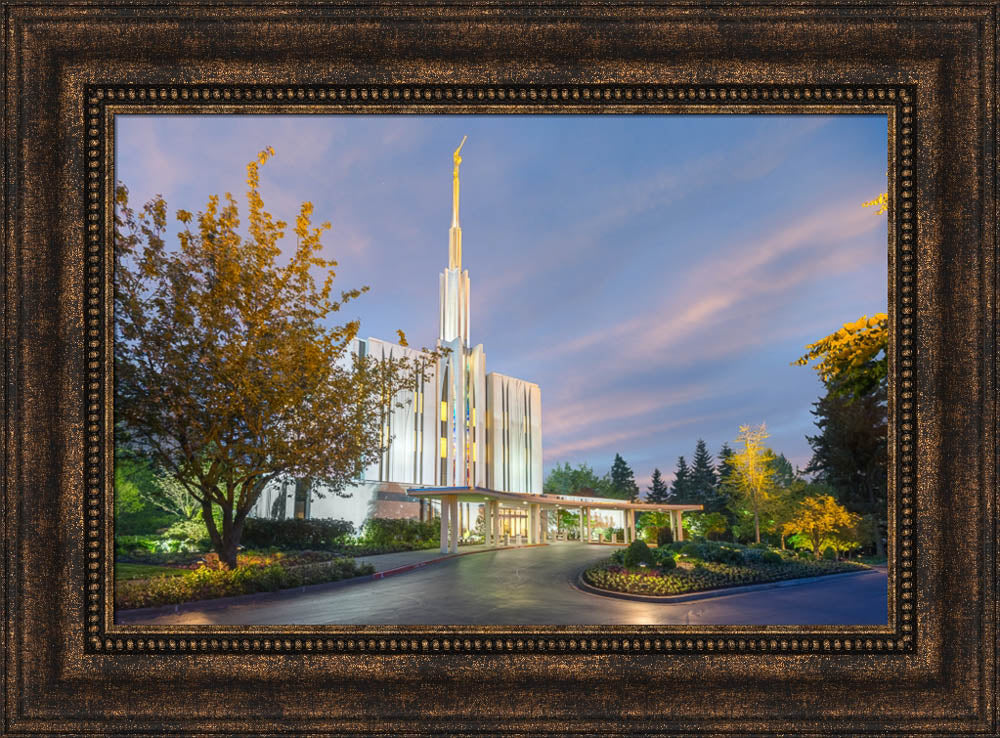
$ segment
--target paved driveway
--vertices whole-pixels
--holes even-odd
[[[609,555],[611,548],[570,543],[534,548],[494,551],[454,558],[382,580],[368,581],[322,592],[291,594],[217,609],[211,607],[142,621],[157,624],[398,624],[557,625],[580,624],[726,624],[849,625],[887,623],[887,578],[885,572],[875,570],[848,577],[820,578],[807,584],[741,593],[676,604],[633,602],[583,592],[572,586],[580,569]]]

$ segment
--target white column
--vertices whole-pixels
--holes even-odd
[[[533,544],[541,543],[540,538],[541,527],[540,522],[540,505],[534,502],[530,507],[529,524],[530,522],[530,538],[529,542]]]
[[[684,539],[682,523],[682,513],[680,510],[672,511],[672,513],[675,525],[675,541],[683,541]]]
[[[457,553],[459,533],[459,508],[458,495],[453,495],[450,500],[452,527],[452,533],[450,549],[451,553]]]
[[[491,515],[492,537],[494,545],[500,545],[500,526],[499,503],[495,501],[490,501]]]
[[[448,521],[449,506],[444,498],[442,497],[440,508],[440,549],[441,553],[447,553],[449,546],[449,519]]]
[[[484,542],[487,546],[493,544],[492,532],[492,509],[490,501],[488,499],[483,505]]]
[[[584,542],[584,509],[581,507],[578,512],[578,518],[579,538],[580,542]]]

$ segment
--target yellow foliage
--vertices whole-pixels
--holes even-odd
[[[850,512],[836,501],[831,495],[819,495],[805,498],[800,503],[792,519],[783,525],[783,532],[787,535],[801,534],[809,538],[815,556],[819,557],[823,543],[833,538],[842,537],[844,532],[854,528],[860,523],[860,516]]]
[[[884,313],[878,313],[871,317],[863,316],[856,321],[844,324],[842,328],[820,340],[806,346],[808,352],[793,363],[797,365],[805,365],[815,359],[821,359],[815,368],[825,382],[835,379],[837,375],[860,368],[876,356],[887,345],[888,327],[888,316]]]
[[[749,500],[754,516],[756,542],[760,543],[760,510],[771,494],[774,483],[775,470],[770,462],[771,452],[763,443],[769,437],[765,423],[759,426],[741,425],[736,443],[737,448],[727,462],[732,470],[732,480],[737,490]]]
[[[888,198],[887,193],[882,193],[876,198],[862,204],[862,207],[878,207],[876,214],[886,213],[888,209]]]
[[[382,451],[379,417],[401,388],[413,386],[415,367],[403,360],[378,367],[359,359],[348,369],[349,346],[360,328],[357,320],[331,326],[333,313],[367,290],[367,286],[332,295],[335,261],[321,257],[321,236],[330,224],[312,227],[313,204],[304,202],[295,221],[296,246],[288,259],[282,259],[281,242],[287,224],[265,210],[259,190],[259,169],[275,152],[269,146],[247,165],[248,238],[241,232],[238,206],[232,195],[212,195],[196,217],[184,209],[175,212],[182,226],[175,249],[165,247],[166,204],[159,196],[137,214],[129,208],[126,188],[116,189],[116,428],[121,443],[141,451],[173,475],[202,504],[220,506],[225,519],[221,530],[206,520],[214,544],[224,558],[234,556],[239,529],[268,481],[283,476],[321,480],[336,490],[348,483]],[[318,285],[313,272],[326,273]]]

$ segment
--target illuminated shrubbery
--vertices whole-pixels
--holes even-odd
[[[732,550],[724,556],[733,557],[756,553],[747,563],[736,564],[699,560],[689,563],[687,568],[678,568],[672,551],[664,549],[654,553],[655,565],[644,568],[625,565],[627,551],[617,552],[607,562],[584,571],[584,580],[598,588],[635,594],[670,595],[736,586],[855,571],[865,568],[861,565],[847,562],[785,559],[774,551]],[[718,552],[727,550],[719,546]]]
[[[360,565],[350,558],[338,558],[289,568],[274,560],[264,565],[256,563],[238,565],[235,569],[201,567],[178,576],[165,576],[116,582],[115,603],[118,610],[157,606],[291,588],[305,585],[337,581],[374,572],[374,568],[369,564]]]

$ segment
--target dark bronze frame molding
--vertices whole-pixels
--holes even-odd
[[[998,3],[876,4],[613,5],[551,3],[223,4],[18,3],[4,0],[4,338],[4,734],[104,732],[297,733],[858,733],[997,734],[996,262],[997,250],[996,150]],[[198,112],[399,113],[699,113],[704,112],[877,113],[888,115],[891,208],[890,237],[890,613],[887,627],[461,626],[174,627],[114,625],[111,593],[111,535],[110,219],[114,114]]]

